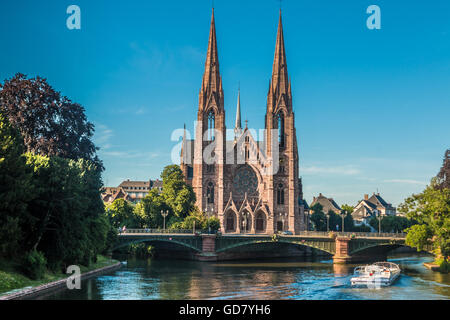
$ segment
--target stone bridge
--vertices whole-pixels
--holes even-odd
[[[254,253],[253,257],[257,259],[259,253],[267,251],[277,251],[282,247],[312,248],[316,252],[320,252],[332,256],[334,263],[346,263],[375,260],[385,260],[388,252],[398,247],[405,246],[405,234],[391,233],[348,233],[336,232],[332,233],[305,231],[295,235],[267,234],[230,234],[220,235],[200,233],[194,233],[190,230],[167,233],[160,230],[144,229],[131,229],[118,235],[119,241],[115,249],[134,243],[149,243],[162,250],[188,251],[192,258],[201,261],[210,261],[236,259],[240,257],[236,252]],[[432,251],[430,246],[426,251]]]

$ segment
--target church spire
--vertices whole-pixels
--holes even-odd
[[[286,53],[285,49],[283,27],[281,9],[280,11],[276,43],[273,66],[271,81],[269,82],[268,103],[268,112],[276,112],[283,104],[287,112],[291,112],[291,100],[292,102],[290,87],[290,82],[287,69]]]
[[[219,66],[218,51],[215,26],[214,7],[212,10],[211,24],[209,38],[207,55],[205,65],[205,70],[203,78],[201,91],[204,95],[204,98],[208,99],[209,95],[213,93],[220,94],[218,95],[222,96],[222,82],[219,70]]]
[[[234,133],[235,131],[235,139],[237,139],[241,133],[242,132],[241,117],[240,97],[240,87],[239,85],[238,93],[238,97],[236,115],[236,119]]]
[[[278,93],[287,93],[288,89],[288,77],[286,57],[282,20],[281,10],[280,9],[279,21],[274,59],[272,75],[272,91]]]

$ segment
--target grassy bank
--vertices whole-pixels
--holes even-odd
[[[13,290],[29,287],[35,287],[47,283],[66,278],[71,275],[63,273],[55,273],[48,271],[44,274],[43,278],[39,280],[33,280],[27,277],[19,271],[19,263],[12,261],[4,261],[0,261],[0,295],[4,294]],[[81,273],[87,272],[104,267],[114,264],[118,262],[107,257],[99,255],[96,263],[93,263],[88,267],[80,265]]]

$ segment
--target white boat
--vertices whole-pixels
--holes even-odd
[[[382,286],[388,286],[392,284],[399,276],[401,271],[400,267],[396,264],[389,262],[378,262],[370,265],[361,266],[354,268],[354,276],[351,280],[351,285],[359,285]]]

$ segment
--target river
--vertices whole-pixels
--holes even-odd
[[[83,281],[81,290],[63,290],[42,296],[37,299],[62,300],[119,300],[130,299],[134,300],[149,299],[264,299],[363,300],[450,299],[450,275],[433,272],[424,267],[422,263],[433,261],[431,257],[416,255],[395,255],[387,260],[399,264],[402,270],[401,276],[392,286],[378,289],[364,288],[352,288],[349,282],[355,265],[333,265],[332,260],[279,259],[275,262],[260,260],[204,263],[198,262],[174,260],[128,260],[121,269]]]

